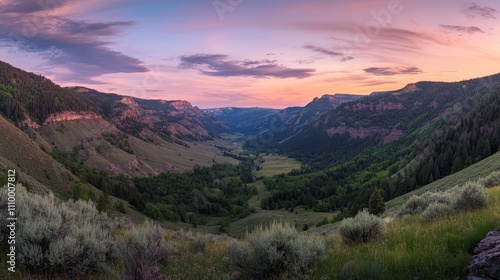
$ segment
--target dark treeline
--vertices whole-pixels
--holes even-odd
[[[481,106],[462,117],[457,126],[448,126],[441,131],[433,135],[422,149],[428,149],[425,153],[425,158],[421,161],[419,166],[413,171],[414,179],[407,183],[411,189],[430,183],[441,178],[457,172],[495,153],[499,150],[500,142],[500,91],[497,91],[494,95],[487,99]],[[404,180],[401,175],[399,180]]]
[[[176,221],[180,220],[198,225],[204,223],[204,216],[213,216],[226,217],[230,219],[241,218],[251,213],[247,203],[248,199],[257,192],[256,187],[246,185],[253,182],[252,170],[253,166],[253,158],[247,158],[238,165],[226,164],[215,164],[210,167],[204,167],[196,166],[192,173],[172,174],[161,174],[155,177],[141,178],[130,178],[126,176],[110,176],[107,172],[84,165],[80,158],[78,148],[74,148],[72,152],[64,152],[54,149],[51,153],[52,157],[63,164],[74,174],[86,182],[107,193],[126,200],[138,210],[155,219]]]
[[[141,194],[137,190],[132,181],[129,177],[121,175],[122,176],[112,176],[105,171],[89,167],[83,164],[79,155],[80,149],[75,148],[70,152],[59,151],[56,147],[50,154],[54,159],[61,163],[70,171],[81,179],[106,193],[123,199],[129,202],[133,206],[140,211],[144,211],[146,204],[146,202]],[[77,199],[80,197],[75,197],[73,198]]]
[[[398,145],[389,145],[382,148],[370,150],[349,160],[325,170],[311,173],[306,170],[302,171],[294,170],[288,174],[282,174],[263,180],[266,186],[273,194],[268,198],[263,200],[261,205],[262,209],[290,209],[300,206],[323,212],[342,210],[355,214],[360,208],[368,207],[369,196],[376,187],[386,190],[383,194],[386,200],[395,194],[394,187],[390,180],[391,172],[396,172],[398,164],[408,161],[403,152],[398,151]]]
[[[253,180],[245,176],[247,164],[243,163],[237,166],[229,164],[215,164],[211,167],[195,167],[194,173],[174,174],[162,174],[156,177],[144,178],[134,178],[134,184],[148,203],[144,212],[152,217],[157,219],[180,220],[196,224],[203,222],[199,215],[227,217],[231,219],[240,218],[246,216],[251,212],[247,203],[248,199],[257,192],[255,187],[246,185]]]

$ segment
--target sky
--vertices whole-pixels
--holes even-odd
[[[234,0],[25,0],[0,0],[0,59],[22,69],[46,76],[62,86],[84,86],[101,91],[147,99],[186,100],[201,108],[228,107],[265,107],[280,108],[305,105],[315,97],[335,93],[368,94],[375,91],[395,90],[417,81],[457,81],[500,73],[500,1],[488,0],[463,1],[459,0]]]

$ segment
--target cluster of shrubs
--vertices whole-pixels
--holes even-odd
[[[457,186],[445,192],[428,192],[421,195],[412,197],[400,208],[399,216],[410,215],[420,215],[423,220],[429,221],[442,216],[464,210],[470,210],[479,209],[487,205],[488,195],[484,186],[478,182],[469,182],[460,187]]]
[[[25,270],[36,275],[45,275],[53,278],[75,276],[79,278],[93,275],[110,273],[110,263],[117,264],[112,267],[122,267],[124,271],[115,271],[119,279],[161,279],[158,262],[166,258],[173,250],[168,245],[165,240],[163,231],[157,226],[147,222],[139,228],[133,228],[130,223],[108,217],[105,213],[98,211],[93,203],[83,200],[62,202],[56,199],[52,193],[43,196],[31,193],[19,184],[16,188],[16,215],[17,219],[16,228],[16,255],[18,262]],[[7,209],[8,198],[7,193],[7,188],[3,187],[0,191],[0,209]],[[9,233],[7,227],[0,227],[0,241],[6,239]],[[6,220],[7,211],[0,211],[0,220]]]
[[[478,183],[482,185],[487,188],[495,187],[496,186],[500,186],[500,171],[496,171],[481,179],[479,179],[477,183]]]
[[[366,243],[374,239],[383,233],[383,220],[379,217],[375,215],[371,214],[365,209],[359,212],[355,217],[345,219],[340,223],[339,228],[339,232],[343,239],[348,243]]]
[[[309,274],[313,265],[317,263],[323,254],[325,246],[323,241],[309,235],[299,234],[295,228],[289,224],[275,221],[267,226],[259,226],[246,236],[246,240],[238,242],[233,242],[228,249],[229,255],[233,265],[241,274],[241,276],[251,279],[299,279]]]

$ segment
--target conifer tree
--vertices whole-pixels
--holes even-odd
[[[461,157],[462,156],[457,156],[454,161],[454,162],[452,166],[451,174],[453,174],[463,169],[464,167],[463,161]]]
[[[107,212],[109,207],[109,197],[107,193],[102,193],[98,200],[96,207],[99,211],[100,212]]]
[[[379,216],[384,213],[385,209],[385,205],[383,197],[382,197],[378,188],[375,188],[375,189],[371,195],[369,201],[369,213],[375,215]]]

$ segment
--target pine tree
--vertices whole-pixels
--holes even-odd
[[[463,169],[464,167],[463,161],[461,157],[462,156],[457,156],[454,161],[454,162],[452,166],[451,174],[453,174]]]
[[[384,213],[385,209],[385,205],[383,197],[382,197],[378,188],[375,188],[375,189],[371,195],[369,201],[369,213],[375,215],[379,216]]]
[[[106,212],[108,211],[109,203],[109,197],[107,193],[102,193],[98,200],[96,208],[100,211],[98,212]]]

